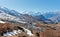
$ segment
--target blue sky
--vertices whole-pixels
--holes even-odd
[[[26,11],[36,11],[34,12],[38,11],[36,12],[41,11],[51,11],[60,10],[60,0],[0,0],[0,6],[3,6],[8,8],[11,9],[21,12]]]

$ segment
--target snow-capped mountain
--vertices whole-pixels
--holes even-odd
[[[20,16],[20,13],[16,12],[18,11],[7,9],[9,8],[4,7],[0,7],[0,11],[1,10],[8,14],[15,16]]]
[[[22,23],[31,22],[35,21],[32,16],[25,14],[21,14],[18,12],[14,10],[11,10],[5,7],[0,7],[0,19],[11,21],[12,21],[16,22],[14,21]]]
[[[0,19],[1,19],[9,21],[16,21],[17,22],[18,20],[18,23],[21,19],[14,16],[8,14],[0,10]]]
[[[38,15],[35,15],[36,18],[41,21],[45,23],[56,23],[60,22],[60,12],[46,12],[46,13]]]
[[[25,13],[23,12],[24,14],[22,14],[14,10],[11,10],[5,7],[0,7],[0,19],[3,19],[3,20],[14,21],[15,22],[16,21],[17,22],[25,23],[28,22],[31,23],[31,22],[35,22],[35,21],[42,21],[43,23],[57,23],[57,22],[60,22],[60,12],[46,12],[44,13],[42,12],[42,13],[41,12],[32,12],[32,11],[28,12],[25,11]],[[43,13],[43,14],[42,13]]]
[[[49,19],[56,23],[56,22],[60,22],[60,12],[49,12],[51,13],[46,13],[44,16],[48,19]]]
[[[52,12],[54,11],[50,12],[31,12],[33,11],[28,12],[26,11],[25,13],[34,17],[38,20],[43,22],[44,23],[50,23],[54,24],[55,23],[60,22],[60,11],[58,11]]]

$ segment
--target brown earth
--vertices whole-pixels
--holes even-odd
[[[38,32],[33,30],[34,31],[32,31],[35,36],[30,36],[25,33],[27,32],[23,32],[20,34],[12,36],[10,37],[60,37],[60,23],[56,24],[44,24],[37,22],[39,23],[35,23],[37,24],[36,27],[44,27],[44,31],[39,33]],[[13,30],[14,29],[14,25],[8,24],[9,23],[5,24],[0,24],[0,34],[4,32],[5,31],[9,30],[7,29],[12,29]],[[1,36],[1,34],[0,37],[4,37],[5,36]],[[51,28],[54,27],[55,27],[55,29]],[[9,37],[8,35],[7,37]]]
[[[8,23],[2,24],[0,22],[0,37],[4,37],[3,34],[5,32],[10,31],[8,30],[12,31],[14,29],[18,29],[16,28],[21,26],[19,26],[13,25]],[[28,34],[26,32],[22,32],[22,33],[16,35],[10,36],[5,36],[8,37],[37,37],[35,35],[33,36],[26,35]]]
[[[45,24],[37,23],[37,27],[44,27],[44,31],[42,32],[40,32],[40,37],[60,37],[60,23],[56,24]],[[53,28],[51,27],[55,27],[55,29]],[[45,29],[45,27],[46,27],[46,28]]]

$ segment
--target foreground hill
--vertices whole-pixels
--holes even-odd
[[[23,27],[19,26],[9,23],[0,23],[0,37],[38,37],[34,35],[30,30],[26,29]]]

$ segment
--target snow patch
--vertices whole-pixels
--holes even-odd
[[[5,23],[7,22],[1,21],[0,22],[1,23]]]
[[[24,28],[25,32],[26,31],[29,36],[33,36],[33,35],[30,30]]]
[[[5,36],[11,36],[21,33],[21,30],[13,30],[13,32],[9,32],[2,34]]]
[[[26,23],[28,22],[18,21],[21,23]]]

